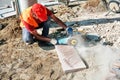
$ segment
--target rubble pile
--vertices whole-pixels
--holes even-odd
[[[19,21],[18,23],[19,18],[11,17],[13,18],[8,18],[7,20],[7,18],[3,20],[0,20],[0,22],[4,27],[4,29],[0,30],[0,35],[1,33],[0,38],[5,40],[17,38],[21,37],[21,29],[19,25]]]
[[[120,38],[118,37],[120,34],[119,28],[120,24],[120,22],[119,21],[115,21],[111,24],[112,23],[100,24],[96,25],[92,28],[86,29],[84,30],[88,32],[99,33],[97,34],[101,35],[103,41],[104,39],[104,42],[108,42],[113,44],[111,45],[117,48],[119,48],[120,46]]]
[[[71,8],[66,6],[60,5],[58,6],[54,6],[53,9],[54,11],[56,16],[59,17],[62,21],[67,22],[65,21],[69,21],[73,18],[76,18],[77,16],[76,11],[78,11],[74,9],[74,10]]]

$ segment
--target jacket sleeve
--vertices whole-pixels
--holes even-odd
[[[48,17],[49,16],[53,14],[52,11],[51,11],[47,8],[46,7],[47,13]]]

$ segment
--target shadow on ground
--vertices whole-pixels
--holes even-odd
[[[115,21],[120,21],[120,17],[118,18],[107,18],[95,19],[91,19],[79,21],[67,22],[65,23],[69,26],[74,26],[72,25],[77,24],[81,26],[85,26],[90,25],[99,24],[112,23]]]
[[[52,44],[47,42],[39,41],[38,43],[39,47],[43,49],[44,50],[51,50],[55,49],[55,46]]]

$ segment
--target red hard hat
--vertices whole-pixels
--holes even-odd
[[[32,6],[32,10],[39,19],[41,22],[42,20],[42,22],[47,20],[48,19],[47,15],[47,11],[45,6],[44,6],[40,4],[36,3]]]

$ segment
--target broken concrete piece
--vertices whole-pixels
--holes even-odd
[[[65,73],[72,72],[84,69],[86,68],[86,66],[82,60],[77,52],[74,48],[73,46],[63,45],[56,45],[55,47],[60,61],[62,65],[63,70]]]

